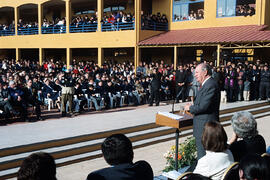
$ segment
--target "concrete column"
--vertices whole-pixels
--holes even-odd
[[[66,48],[66,59],[67,69],[71,68],[70,67],[70,63],[72,58],[72,53],[71,48]]]
[[[41,27],[42,29],[43,17],[43,12],[42,5],[40,4],[38,4],[38,22],[39,34],[42,34],[42,30]]]
[[[174,46],[174,70],[178,69],[177,68],[177,57],[178,55],[177,50],[177,46]]]
[[[220,44],[218,44],[217,47],[217,62],[216,66],[219,66],[220,64]]]
[[[101,32],[101,22],[103,15],[104,4],[104,0],[97,0],[97,7],[98,5],[97,9],[98,23],[98,32]]]
[[[70,27],[70,20],[71,8],[71,4],[70,0],[66,0],[66,33],[69,33]]]
[[[101,67],[104,61],[104,49],[100,47],[98,49],[98,66]]]
[[[17,62],[21,59],[21,55],[20,50],[19,48],[16,48],[16,62]]]
[[[141,8],[142,0],[135,0],[135,22],[136,38],[136,43],[140,42],[139,41],[139,36],[141,28],[141,14],[142,6]]]
[[[134,46],[134,62],[135,70],[136,70],[138,66],[140,61],[141,61],[141,52],[140,54],[141,50],[139,47],[140,46],[136,46],[135,48]]]
[[[42,65],[43,61],[44,49],[40,48],[39,49],[39,61],[40,67]]]
[[[18,35],[18,27],[19,13],[18,7],[15,7],[14,10],[15,16],[14,14],[15,26],[15,35]]]

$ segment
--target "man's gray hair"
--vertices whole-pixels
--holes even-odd
[[[255,119],[252,114],[246,111],[239,111],[241,112],[236,112],[232,117],[231,122],[234,132],[236,133],[238,137],[243,138],[248,138],[256,136],[258,134],[257,127],[257,123]]]
[[[16,83],[12,80],[10,81],[9,82],[9,86],[14,84]]]
[[[200,64],[201,66],[201,70],[203,71],[207,71],[207,75],[211,76],[212,75],[212,71],[211,66],[207,63],[202,63]]]

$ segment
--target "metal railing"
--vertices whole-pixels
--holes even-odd
[[[168,23],[161,23],[149,22],[146,24],[142,25],[142,30],[146,30],[161,31],[168,31]]]
[[[129,22],[125,23],[121,22],[122,23],[116,23],[112,24],[110,23],[102,24],[101,28],[103,32],[104,31],[113,31],[128,30],[134,30],[135,28],[135,23],[133,22]]]
[[[32,35],[40,33],[38,31],[38,27],[27,27],[25,28],[19,28],[18,31],[18,35]]]
[[[15,34],[15,29],[10,29],[12,30],[0,30],[0,36],[14,36]]]
[[[42,34],[57,34],[66,33],[66,26],[55,26],[51,27],[42,27],[41,31],[42,29]]]
[[[92,23],[94,24],[83,24],[76,26],[77,25],[73,25],[71,26],[70,24],[70,33],[74,33],[87,32],[95,32],[97,31],[97,27],[98,27],[97,23]]]

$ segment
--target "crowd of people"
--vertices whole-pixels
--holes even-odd
[[[86,15],[83,17],[79,16],[75,17],[72,18],[71,22],[71,26],[73,26],[78,27],[84,25],[88,25],[92,24],[97,23],[97,16],[95,15],[90,16],[90,17],[87,15]]]
[[[165,14],[160,15],[162,14],[159,12],[156,14],[143,14],[141,15],[141,19],[142,29],[147,29],[151,27],[155,24],[166,24],[164,25],[168,24],[168,20]]]
[[[13,22],[14,23],[7,25],[9,24],[0,24],[0,33],[1,31],[0,36],[3,34],[5,33],[3,32],[11,31],[15,32],[15,23]]]
[[[255,8],[249,4],[243,4],[245,5],[240,5],[236,7],[236,16],[251,16],[255,15]]]
[[[179,179],[214,180],[219,180],[223,179],[234,180],[268,180],[270,177],[270,154],[266,153],[266,146],[264,138],[257,132],[257,122],[249,112],[243,111],[234,114],[231,120],[234,134],[229,141],[226,133],[222,125],[216,121],[210,121],[205,124],[202,136],[202,142],[206,152],[205,156],[199,158],[194,171],[187,170],[191,172]],[[87,176],[86,180],[139,180],[154,180],[154,175],[151,164],[143,160],[133,162],[134,154],[132,143],[128,137],[123,134],[113,134],[106,138],[101,145],[102,154],[109,166],[95,171],[90,172]],[[17,174],[18,180],[38,179],[45,180],[56,180],[56,164],[53,157],[49,153],[40,152],[34,153],[24,159]],[[229,169],[234,164],[235,169]]]
[[[132,62],[119,63],[105,62],[101,68],[95,62],[79,62],[73,61],[69,70],[62,62],[51,60],[44,62],[41,67],[38,62],[27,61],[20,61],[16,63],[14,60],[3,60],[0,62],[1,72],[1,85],[0,92],[1,100],[1,111],[8,116],[9,113],[19,113],[11,107],[19,105],[22,119],[27,119],[27,113],[24,113],[28,106],[36,106],[38,119],[42,119],[39,110],[39,106],[52,102],[65,116],[67,109],[65,104],[61,104],[62,97],[67,81],[71,82],[69,86],[75,88],[71,92],[72,96],[68,106],[71,114],[81,112],[87,110],[99,110],[127,106],[133,106],[145,104],[153,105],[154,104],[159,105],[160,101],[166,101],[175,99],[176,102],[183,102],[193,100],[197,93],[199,88],[199,84],[194,77],[195,70],[197,62],[178,66],[176,71],[172,65],[165,64],[162,60],[160,63],[151,63],[141,62],[136,69]],[[256,100],[269,100],[270,72],[268,69],[268,64],[263,64],[258,60],[255,64],[248,62],[235,64],[230,62],[225,66],[215,67],[212,62],[209,63],[212,68],[212,77],[218,82],[221,93],[221,101],[228,102]],[[25,98],[29,98],[27,89],[31,89],[31,102]]]
[[[190,10],[189,14],[177,15],[176,13],[174,16],[174,20],[177,21],[193,20],[197,20],[204,19],[204,9],[200,9],[196,10]]]
[[[48,28],[49,27],[54,27],[65,26],[66,24],[66,19],[64,18],[57,18],[54,20],[50,21],[45,18],[43,20],[42,27]]]
[[[135,15],[131,13],[125,13],[122,11],[116,11],[118,12],[113,12],[109,14],[105,13],[104,14],[104,15],[101,21],[104,24],[108,24],[108,23],[112,24],[119,23],[126,23],[135,22]]]

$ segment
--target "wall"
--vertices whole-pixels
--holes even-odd
[[[86,33],[82,33],[60,34],[49,34],[17,36],[9,36],[0,38],[0,48],[58,48],[93,48],[102,47],[106,48],[115,47],[134,47],[136,44],[136,40],[135,31],[118,31],[116,32],[106,32]]]
[[[167,17],[169,21],[169,15],[171,14],[170,11],[170,2],[167,0],[152,0],[152,12],[153,14],[157,14],[159,12],[162,14],[160,15],[165,14]]]

